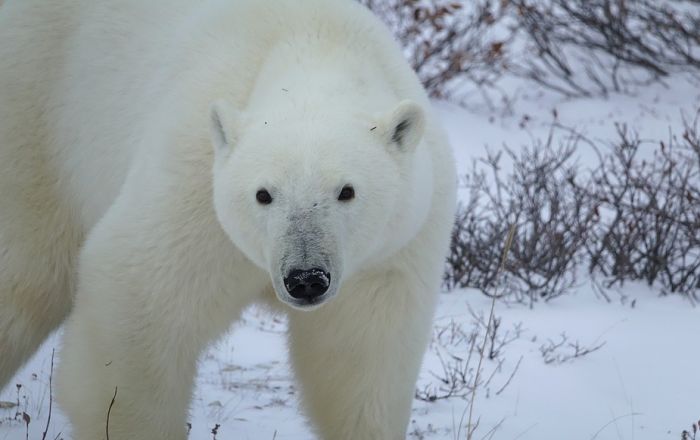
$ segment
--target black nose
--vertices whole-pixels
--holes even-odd
[[[330,282],[330,274],[321,269],[316,268],[307,270],[292,270],[284,280],[285,288],[291,296],[298,299],[314,299],[324,294],[328,289]]]

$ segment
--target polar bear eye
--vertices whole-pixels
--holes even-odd
[[[257,191],[256,195],[256,199],[259,203],[263,205],[267,205],[271,203],[272,202],[272,198],[268,191],[264,189],[261,189]]]
[[[339,202],[340,201],[348,201],[354,198],[355,194],[354,188],[350,185],[345,185],[342,189],[338,197]]]

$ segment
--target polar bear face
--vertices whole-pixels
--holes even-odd
[[[214,178],[214,204],[218,219],[231,240],[249,259],[269,273],[276,293],[280,300],[298,309],[312,309],[336,295],[344,277],[350,276],[367,265],[377,253],[385,250],[393,232],[392,222],[401,214],[408,189],[413,154],[422,137],[424,126],[423,112],[416,104],[404,101],[385,115],[374,118],[328,116],[300,119],[284,117],[276,121],[267,121],[240,113],[224,101],[219,101],[212,106],[211,119],[212,142],[215,149]]]

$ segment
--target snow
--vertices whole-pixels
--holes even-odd
[[[481,415],[483,427],[490,427],[504,419],[495,439],[554,439],[558,438],[605,439],[678,439],[681,431],[699,416],[698,387],[694,379],[700,357],[695,349],[699,311],[680,298],[660,297],[644,286],[631,286],[625,289],[626,303],[606,303],[585,290],[530,309],[522,306],[505,306],[497,304],[496,315],[501,316],[503,328],[521,322],[523,330],[518,339],[506,347],[504,370],[492,388],[499,388],[521,355],[522,361],[512,381],[500,396],[478,394],[474,409]],[[558,339],[561,332],[587,346],[605,343],[598,351],[562,364],[546,366],[539,348],[548,338]],[[488,310],[488,300],[476,292],[460,295],[443,295],[441,310],[450,311],[450,319],[465,319],[454,310],[464,310],[467,300],[475,310]],[[445,421],[440,424],[447,427],[453,412],[460,414],[466,403],[445,401],[429,412],[433,425],[438,425],[438,413]],[[438,365],[429,357],[423,370],[438,369]]]
[[[678,439],[680,432],[700,416],[697,379],[699,360],[697,341],[699,311],[680,297],[661,297],[646,286],[629,285],[609,304],[582,287],[576,294],[530,307],[497,302],[495,314],[501,321],[500,329],[520,328],[518,337],[502,349],[504,362],[489,386],[477,392],[474,414],[481,419],[476,438],[480,438],[500,422],[494,439],[554,439],[645,440]],[[297,390],[287,363],[285,343],[285,322],[257,309],[250,309],[242,322],[202,359],[192,411],[190,439],[212,439],[211,428],[220,423],[217,439],[315,439],[296,402]],[[21,409],[31,416],[29,438],[40,439],[45,426],[48,409],[48,381],[52,348],[58,345],[58,337],[52,337],[12,383],[23,383],[20,395]],[[431,403],[415,400],[409,438],[454,438],[453,433],[468,406],[468,400],[453,398]],[[442,294],[436,318],[436,328],[442,328],[451,322],[471,330],[474,318],[468,309],[487,317],[491,301],[476,291],[461,290]],[[599,350],[561,364],[545,364],[540,348],[548,339],[557,340],[563,331],[569,339],[588,347],[604,343]],[[0,439],[22,439],[25,434],[24,424],[11,420],[16,409],[0,410]],[[435,341],[425,360],[418,386],[437,382],[431,373],[440,374],[442,369],[434,350]],[[66,420],[54,406],[48,439],[69,432]],[[16,389],[12,385],[0,395],[1,401],[16,401]],[[485,359],[484,371],[489,374],[497,367],[496,362]],[[508,380],[521,357],[519,368],[501,394],[495,394]],[[564,347],[560,353],[567,354],[571,351]]]
[[[534,440],[551,439],[646,440],[676,439],[700,417],[700,387],[697,373],[700,367],[700,310],[679,296],[661,296],[655,289],[631,283],[612,295],[609,303],[596,294],[587,282],[573,293],[533,307],[497,302],[494,310],[502,337],[508,330],[508,340],[495,360],[485,359],[482,380],[492,378],[487,386],[477,388],[473,418],[480,421],[474,438]],[[212,429],[219,423],[217,439],[253,439],[306,440],[315,438],[297,402],[297,390],[287,360],[284,320],[251,308],[227,336],[203,356],[192,406],[190,439],[213,439]],[[626,123],[647,139],[666,139],[670,129],[680,130],[681,113],[692,114],[700,99],[700,86],[681,76],[669,78],[667,86],[656,85],[641,89],[633,96],[613,95],[607,99],[567,100],[520,85],[513,91],[518,97],[507,110],[475,106],[465,109],[442,101],[434,105],[449,135],[461,174],[469,170],[473,158],[483,155],[485,147],[498,148],[505,144],[515,149],[547,136],[555,109],[560,123],[584,133],[588,138],[605,142],[615,139],[615,122]],[[435,336],[422,367],[417,389],[436,387],[443,369],[438,353],[446,359],[467,354],[468,344],[444,344],[444,328],[478,331],[477,348],[484,335],[474,316],[488,317],[491,301],[480,293],[465,289],[442,294],[435,322]],[[53,335],[0,395],[0,401],[20,403],[19,410],[30,415],[29,438],[41,440],[49,411],[51,352],[60,345],[60,335]],[[468,400],[457,397],[429,402],[415,400],[408,439],[465,438]],[[0,440],[26,438],[25,425],[15,408],[0,407]],[[567,342],[552,353],[563,357],[572,353],[571,343],[578,341],[583,348],[601,348],[565,362],[545,363],[541,347],[558,342],[564,332]],[[54,406],[46,439],[70,438],[68,422]],[[579,159],[583,167],[594,165],[592,149],[580,143]],[[477,361],[471,360],[472,374]]]

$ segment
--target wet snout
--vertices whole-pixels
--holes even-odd
[[[320,268],[313,268],[308,270],[292,269],[284,279],[284,284],[287,291],[293,298],[304,300],[313,300],[325,294],[330,285],[331,278],[331,274]]]
[[[276,241],[272,253],[270,273],[276,294],[281,301],[299,310],[313,310],[337,294],[342,277],[342,256],[332,223],[323,210],[314,206],[280,218],[279,229],[281,233]]]

